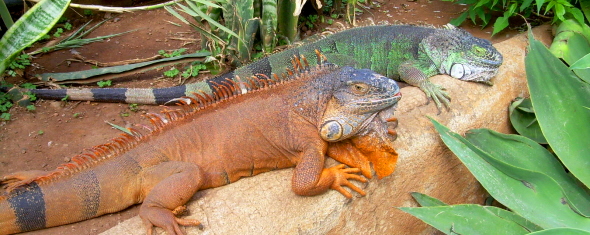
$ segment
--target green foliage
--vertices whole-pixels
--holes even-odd
[[[289,41],[293,41],[296,37],[298,16],[293,16],[295,1],[285,0],[229,0],[225,1],[217,0],[212,1],[198,0],[188,0],[183,4],[177,4],[178,8],[165,7],[168,11],[184,23],[190,25],[202,35],[207,40],[202,40],[202,48],[208,47],[218,60],[222,62],[226,60],[235,65],[239,65],[249,62],[255,53],[254,49],[257,44],[262,44],[262,48],[265,53],[271,53],[279,42],[280,34],[287,37]],[[181,11],[191,16],[193,20],[189,22],[184,16],[180,15],[177,11]],[[258,37],[262,41],[255,41]]]
[[[70,0],[45,0],[36,4],[24,14],[19,19],[13,26],[9,28],[0,40],[0,77],[12,61],[22,50],[41,38],[43,35],[47,34],[63,13],[69,4]]]
[[[37,99],[35,95],[30,92],[25,92],[19,95],[15,95],[10,93],[0,92],[0,119],[5,120],[5,121],[10,120],[11,115],[7,112],[15,105],[13,104],[18,103],[25,107],[29,111],[33,111],[36,109],[34,105],[31,105],[29,101],[33,101]],[[30,83],[24,83],[19,87],[27,89],[34,89],[37,87]],[[3,81],[0,85],[1,87],[9,89],[14,86]],[[29,98],[26,99],[27,102],[20,103],[21,99],[25,96]]]
[[[469,5],[468,10],[455,19],[451,20],[451,24],[458,26],[464,22],[469,17],[474,24],[481,24],[483,28],[492,21],[493,12],[503,12],[503,15],[496,19],[493,26],[493,35],[503,30],[509,25],[508,21],[510,17],[520,15],[527,18],[533,15],[549,15],[553,17],[552,24],[560,21],[564,21],[568,18],[573,18],[580,23],[584,23],[584,15],[582,11],[575,7],[576,0],[500,0],[442,0],[445,1],[455,2],[458,4],[464,4]]]
[[[18,74],[14,71],[20,69],[25,69],[25,67],[31,64],[30,59],[30,55],[26,54],[22,54],[18,56],[9,64],[7,71],[6,69],[6,72],[7,74],[13,77],[14,77]]]
[[[111,80],[108,80],[104,81],[99,81],[98,80],[97,85],[102,88],[104,87],[108,87],[112,85],[112,81]]]
[[[30,55],[34,55],[40,53],[44,53],[63,49],[80,47],[87,44],[95,42],[102,41],[105,39],[125,34],[134,30],[104,36],[100,36],[92,38],[82,38],[101,25],[109,19],[105,19],[86,30],[84,30],[92,21],[89,21],[83,25],[74,32],[67,37],[63,39],[56,44],[48,47],[44,47],[38,50],[29,53]],[[52,35],[55,37],[60,37],[63,32],[63,28],[57,28],[55,33]],[[72,28],[72,24],[66,23],[63,27],[68,30]]]
[[[130,111],[134,112],[138,112],[139,110],[138,104],[134,103],[130,104],[129,103],[129,107]]]
[[[176,67],[175,69],[174,67],[169,70],[164,72],[163,74],[167,77],[173,78],[174,77],[180,73],[180,72]]]
[[[463,137],[437,122],[432,120],[443,141],[447,145],[494,198],[512,211],[504,211],[498,208],[473,205],[457,205],[449,206],[423,199],[425,194],[416,199],[424,207],[416,208],[400,208],[432,225],[447,234],[490,234],[490,230],[495,234],[590,234],[590,196],[588,189],[590,182],[590,161],[587,157],[588,143],[590,136],[590,84],[585,82],[573,71],[550,52],[541,42],[537,41],[530,35],[530,47],[525,62],[530,94],[530,102],[519,100],[511,107],[513,113],[519,110],[530,116],[510,116],[518,123],[515,127],[536,119],[539,127],[552,152],[527,137],[516,135],[508,135],[485,129],[471,130]]]
[[[93,15],[93,11],[89,9],[84,9],[83,12],[84,15],[87,16],[91,16]]]
[[[198,75],[199,71],[205,70],[207,69],[206,65],[198,63],[196,63],[191,65],[188,68],[182,72],[181,76],[186,79],[187,78],[191,77],[196,76]]]
[[[183,54],[188,49],[184,48],[180,48],[180,49],[175,50],[170,53],[168,53],[164,50],[159,50],[158,53],[163,56],[163,57],[168,58],[179,56]]]

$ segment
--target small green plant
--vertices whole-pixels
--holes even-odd
[[[81,118],[81,113],[75,113],[71,116],[73,116],[73,118]]]
[[[67,95],[60,100],[62,101],[67,101],[69,99],[69,95]]]
[[[44,131],[42,130],[40,130],[36,133],[39,135],[43,135],[44,133]]]
[[[4,113],[0,114],[0,119],[7,121],[10,120],[11,116],[11,114],[9,113]]]
[[[111,80],[107,80],[105,81],[101,81],[97,82],[97,85],[102,88],[104,87],[108,87],[112,85],[112,81]]]
[[[169,70],[164,72],[164,76],[172,78],[179,74],[181,72],[178,69],[173,67]]]
[[[168,53],[164,50],[159,50],[158,53],[164,57],[169,58],[179,56],[183,54],[188,49],[184,48],[180,48],[180,49],[175,50],[170,53]]]
[[[20,69],[25,69],[25,67],[31,64],[30,59],[30,55],[26,54],[22,54],[18,56],[9,64],[8,68],[10,69],[6,70],[6,72],[7,74],[13,77],[14,77],[18,74],[14,71]]]
[[[58,28],[57,27],[56,32],[54,32],[53,36],[57,38],[58,36],[59,38],[64,31],[63,28]]]
[[[84,9],[83,11],[83,15],[87,16],[91,16],[93,15],[93,11],[89,9]]]
[[[130,104],[129,105],[129,110],[133,112],[137,112],[139,111],[138,104],[134,103]]]
[[[195,65],[191,65],[190,67],[183,71],[182,75],[181,73],[182,78],[186,78],[185,79],[190,77],[197,76],[200,70],[205,70],[208,68],[203,64],[193,64]]]
[[[563,21],[568,17],[576,19],[579,23],[584,23],[584,13],[573,5],[579,1],[569,0],[538,0],[534,1],[530,0],[504,0],[500,1],[496,0],[442,0],[445,1],[455,2],[458,4],[464,4],[470,7],[458,17],[450,21],[451,24],[458,26],[462,23],[469,17],[474,24],[481,24],[483,28],[490,23],[492,19],[493,12],[503,12],[503,15],[495,20],[493,27],[493,35],[505,29],[509,25],[508,18],[519,15],[528,18],[534,15],[547,15],[553,18],[552,23]],[[584,1],[580,1],[580,5],[589,4]]]
[[[123,112],[119,114],[121,115],[119,116],[124,117],[128,117],[131,115],[127,112]]]
[[[71,30],[73,26],[68,22],[67,21],[64,25],[64,28],[67,30]]]

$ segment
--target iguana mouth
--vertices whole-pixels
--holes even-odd
[[[393,105],[398,102],[401,98],[401,92],[398,92],[392,96],[381,99],[375,99],[367,101],[361,101],[354,103],[359,106],[370,107],[372,108],[375,107],[378,109],[386,108],[387,107]]]

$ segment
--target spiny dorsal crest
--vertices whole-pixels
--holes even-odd
[[[174,123],[184,119],[204,109],[238,96],[266,89],[301,78],[311,73],[320,72],[328,68],[333,69],[337,67],[327,62],[327,57],[316,50],[318,65],[313,68],[310,66],[306,58],[302,55],[299,57],[295,56],[292,60],[292,68],[288,69],[286,73],[279,75],[273,74],[269,77],[263,74],[258,74],[245,79],[241,79],[236,76],[236,81],[229,79],[220,83],[214,83],[213,90],[215,91],[210,95],[204,92],[194,93],[194,97],[184,97],[179,100],[181,109],[172,109],[167,107],[160,113],[149,113],[144,116],[149,119],[152,125],[143,125],[141,124],[135,125],[148,131],[141,131],[135,128],[127,128],[131,134],[124,133],[120,136],[113,139],[108,143],[96,146],[85,150],[85,152],[73,157],[70,163],[63,164],[47,174],[27,181],[22,181],[6,184],[6,191],[9,192],[20,186],[26,185],[32,182],[40,184],[46,184],[66,176],[71,175],[96,165],[107,160],[121,155],[160,132],[165,130],[174,125]]]

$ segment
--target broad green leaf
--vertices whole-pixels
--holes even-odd
[[[478,205],[453,205],[451,206],[417,207],[405,207],[397,208],[403,211],[409,213],[446,234],[489,234],[493,231],[494,234],[512,234],[510,235],[525,234],[531,232],[513,221],[500,217],[493,213],[485,207]],[[498,208],[492,210],[498,210]]]
[[[590,1],[579,1],[580,5],[580,7],[585,16],[585,18],[590,20]]]
[[[505,12],[503,17],[498,17],[494,23],[492,36],[499,32],[505,28],[509,25],[508,20],[508,18],[512,15],[508,14],[510,12]]]
[[[590,235],[590,232],[585,231],[577,229],[567,228],[555,228],[553,229],[549,229],[531,233],[528,235]]]
[[[0,75],[2,74],[14,58],[16,56],[24,49],[32,44],[43,36],[48,33],[68,7],[70,0],[42,0],[36,4],[22,15],[13,26],[9,28],[0,40]]]
[[[510,221],[514,222],[518,224],[527,230],[532,232],[533,231],[539,231],[544,229],[523,217],[513,212],[496,207],[490,206],[485,206],[486,209],[497,216]]]
[[[456,26],[460,26],[466,19],[468,15],[468,12],[463,12],[465,13],[462,13],[459,17],[452,19],[449,23]]]
[[[570,65],[570,69],[586,69],[590,68],[590,54],[587,54],[572,64]]]
[[[518,98],[509,106],[509,113],[510,121],[512,125],[518,133],[522,135],[532,139],[539,143],[546,144],[547,142],[544,137],[534,113],[530,99]]]
[[[466,136],[467,140],[486,153],[498,160],[515,167],[528,171],[540,173],[550,177],[553,181],[543,181],[544,184],[550,184],[555,182],[554,188],[560,188],[567,200],[566,200],[575,211],[587,217],[590,217],[590,195],[585,192],[570,175],[569,176],[558,160],[547,150],[530,139],[516,135],[508,135],[485,129],[475,129],[468,132]],[[539,179],[530,180],[526,175],[518,174],[512,169],[511,173],[504,173],[515,178],[532,183],[533,181]],[[534,178],[534,173],[530,175]],[[526,155],[521,153],[527,153]]]
[[[513,166],[491,156],[475,146],[465,139],[434,120],[432,120],[443,141],[464,164],[493,197],[508,208],[532,222],[544,228],[565,227],[578,228],[590,231],[590,219],[581,216],[575,212],[566,204],[561,203],[566,199],[560,186],[547,175]],[[520,159],[536,155],[530,152],[522,152],[513,158]]]
[[[412,192],[411,194],[414,199],[423,207],[440,206],[446,206],[447,204],[437,199],[421,193],[416,192]]]
[[[530,36],[529,52],[525,58],[525,65],[527,73],[527,79],[532,102],[541,128],[548,142],[556,154],[571,173],[587,186],[590,186],[590,160],[587,156],[590,144],[590,126],[588,122],[590,118],[590,85],[581,81],[572,71],[549,51],[543,44]]]

